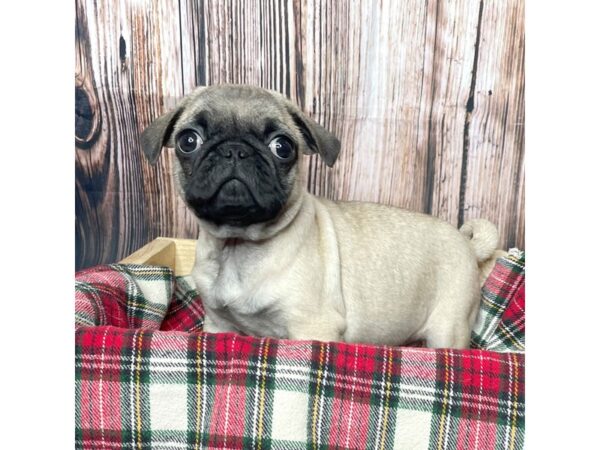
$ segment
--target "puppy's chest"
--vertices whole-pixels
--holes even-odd
[[[281,306],[275,282],[263,273],[262,266],[255,261],[253,265],[244,254],[234,255],[226,255],[221,257],[197,266],[198,273],[196,280],[198,290],[209,312],[216,314],[223,320],[229,321],[234,327],[243,332],[254,335],[285,335],[285,326],[281,320]]]

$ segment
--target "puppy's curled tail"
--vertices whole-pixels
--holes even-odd
[[[491,258],[498,246],[499,240],[499,234],[496,226],[487,220],[483,219],[474,219],[465,222],[459,230],[462,235],[469,241],[479,263],[483,262]]]

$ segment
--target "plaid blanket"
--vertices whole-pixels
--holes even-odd
[[[188,449],[211,448],[240,449],[370,449],[523,449],[524,416],[524,254],[512,252],[510,257],[499,260],[482,291],[482,307],[472,339],[474,350],[458,350],[359,345],[246,337],[233,334],[202,334],[203,311],[201,302],[188,278],[175,278],[170,270],[161,267],[110,265],[78,272],[76,279],[76,449]]]
[[[507,258],[499,258],[482,289],[482,297],[480,311],[474,327],[471,342],[472,347],[499,352],[513,352],[524,353],[525,347],[525,278],[524,271],[525,259],[524,252],[515,249],[511,249]]]

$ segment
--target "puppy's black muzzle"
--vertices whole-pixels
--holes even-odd
[[[217,152],[226,160],[231,160],[235,165],[235,162],[243,160],[255,154],[255,150],[250,146],[246,144],[235,142],[226,142],[218,147]]]
[[[223,142],[195,161],[193,174],[186,192],[186,200],[198,217],[205,219],[219,225],[247,226],[256,223],[269,221],[276,217],[285,203],[285,195],[279,188],[275,172],[266,159],[249,145],[241,142]]]

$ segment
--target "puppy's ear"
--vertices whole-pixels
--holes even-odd
[[[179,106],[156,119],[141,133],[141,144],[143,152],[151,164],[155,164],[159,156],[162,147],[166,145],[170,138],[175,123],[182,112],[183,108]]]
[[[291,115],[293,120],[300,130],[307,144],[308,150],[308,154],[318,153],[329,167],[333,166],[339,154],[341,144],[339,140],[331,133],[312,119],[306,115],[290,102],[286,102],[288,111]]]

